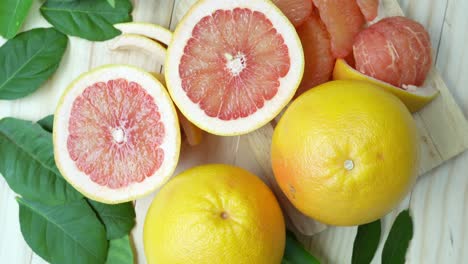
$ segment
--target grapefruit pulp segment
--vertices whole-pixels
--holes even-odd
[[[351,52],[355,37],[361,30],[365,23],[365,20],[355,0],[313,0],[313,2],[319,11],[321,18],[330,34],[332,51],[333,55],[337,58],[344,58]]]
[[[295,27],[297,27],[301,25],[305,22],[312,11],[313,6],[311,0],[272,0],[275,4],[288,18]]]
[[[212,1],[206,0],[196,3],[179,24],[174,33],[173,42],[169,47],[165,70],[168,83],[168,88],[174,101],[185,116],[196,125],[209,132],[220,135],[231,135],[247,133],[270,121],[286,104],[292,97],[302,76],[304,64],[301,44],[293,27],[284,15],[271,3],[263,0],[247,1]]]
[[[367,21],[371,21],[375,19],[377,17],[378,13],[379,0],[357,0],[357,3],[362,13],[363,14]]]

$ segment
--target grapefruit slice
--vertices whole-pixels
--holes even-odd
[[[388,91],[392,93],[400,99],[407,107],[412,113],[416,112],[420,110],[425,106],[431,102],[440,92],[432,85],[426,85],[421,87],[409,86],[407,85],[405,89],[397,87],[369,76],[363,74],[351,67],[346,61],[342,59],[337,59],[333,73],[333,80],[359,80],[369,82],[374,84],[383,89]]]
[[[183,115],[178,111],[177,111],[178,116],[180,125],[185,136],[188,144],[191,146],[196,146],[200,144],[203,139],[203,131],[192,123]],[[165,76],[159,73],[151,73],[165,86],[166,86]]]
[[[295,27],[302,25],[308,18],[312,11],[313,6],[311,0],[271,0],[288,18]]]
[[[378,12],[379,0],[357,0],[357,3],[361,11],[365,18],[368,22],[373,21],[377,16]]]
[[[331,53],[330,38],[325,26],[316,12],[313,12],[311,16],[300,26],[296,29],[303,45],[305,60],[305,70],[301,84],[296,94],[297,96],[314,87],[330,80],[335,62],[335,59]]]
[[[238,135],[248,133],[271,121],[284,107],[292,99],[302,77],[304,66],[303,52],[299,38],[293,26],[280,10],[268,0],[217,1],[211,0],[201,0],[194,5],[184,17],[175,30],[172,42],[168,49],[165,73],[168,89],[179,110],[193,123],[204,130],[217,135]]]
[[[361,30],[365,23],[365,20],[355,0],[312,0],[319,11],[321,18],[330,34],[332,51],[333,55],[337,58],[344,58],[351,52],[355,37]]]
[[[168,46],[172,38],[172,32],[169,30],[159,25],[150,23],[134,22],[128,22],[126,23],[120,23],[113,25],[118,29],[124,34],[132,34],[141,35],[152,39],[162,43]]]
[[[134,67],[123,65],[107,65],[83,74],[70,84],[60,99],[55,115],[53,137],[55,157],[58,168],[66,180],[85,196],[104,203],[119,203],[136,199],[154,190],[166,182],[173,172],[177,164],[180,148],[180,131],[176,111],[165,89],[155,77],[144,71]]]
[[[108,45],[109,49],[114,50],[124,50],[135,49],[143,51],[157,60],[162,62],[165,61],[167,52],[166,48],[161,45],[161,44],[146,37],[141,35],[131,34],[124,34],[117,37],[110,41]]]

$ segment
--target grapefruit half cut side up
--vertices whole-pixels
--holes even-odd
[[[136,199],[154,190],[166,182],[173,172],[177,164],[180,148],[180,133],[176,111],[166,91],[159,81],[149,73],[134,67],[123,65],[107,65],[93,70],[80,76],[67,88],[59,102],[55,115],[53,139],[56,163],[64,178],[80,192],[91,199],[106,203],[119,203]]]
[[[272,120],[292,98],[301,80],[304,69],[304,57],[300,40],[293,26],[280,10],[269,1],[259,0],[222,1],[202,0],[193,6],[179,24],[174,33],[172,42],[169,46],[165,70],[168,90],[179,109],[189,120],[199,127],[213,134],[226,136],[243,134],[253,131]]]

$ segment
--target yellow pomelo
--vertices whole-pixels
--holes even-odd
[[[148,263],[169,264],[195,263],[199,264],[210,263],[236,264],[240,263],[273,264],[281,262],[285,244],[285,225],[282,213],[276,199],[273,194],[263,182],[254,175],[242,169],[226,165],[206,165],[190,169],[177,176],[162,188],[155,198],[147,214],[144,227],[144,243],[145,253]]]
[[[367,223],[377,219],[389,212],[407,193],[417,177],[418,159],[417,129],[410,113],[397,97],[366,82],[354,81],[335,81],[326,83],[308,91],[290,105],[275,129],[272,144],[272,163],[275,176],[282,190],[293,204],[303,213],[326,224],[337,225],[357,225]]]

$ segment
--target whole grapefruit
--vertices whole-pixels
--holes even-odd
[[[354,81],[332,81],[319,86],[305,93],[292,103],[283,116],[275,129],[272,142],[272,164],[275,176],[282,190],[293,204],[303,213],[326,224],[347,226],[364,224],[376,220],[390,211],[407,193],[417,177],[418,159],[417,129],[411,115],[403,103],[395,96],[366,82]]]
[[[177,176],[160,190],[155,198],[147,214],[144,226],[144,247],[148,263],[174,264],[181,263],[221,263],[226,264],[249,263],[268,264],[281,263],[285,245],[285,223],[278,203],[274,195],[262,181],[254,175],[240,168],[226,165],[205,165],[190,169]]]

